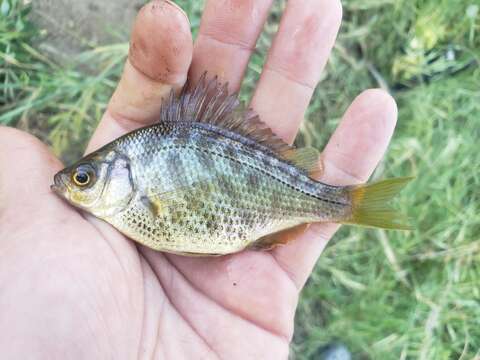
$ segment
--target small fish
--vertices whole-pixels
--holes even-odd
[[[237,96],[228,94],[227,85],[221,86],[216,79],[208,81],[204,75],[194,89],[183,91],[178,97],[173,94],[162,104],[159,122],[124,135],[56,174],[52,189],[71,204],[104,220],[132,239],[155,250],[187,255],[217,255],[233,253],[246,249],[270,249],[279,244],[288,242],[305,229],[307,224],[315,222],[334,222],[392,229],[410,229],[388,203],[411,178],[397,178],[368,185],[332,186],[312,179],[321,173],[317,151],[311,148],[297,149],[281,140],[251,111],[239,110]]]

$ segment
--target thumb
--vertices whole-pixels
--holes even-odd
[[[155,0],[144,6],[140,11],[135,22],[131,37],[129,55],[120,81],[110,101],[107,109],[87,148],[88,153],[127,132],[154,122],[159,113],[162,99],[168,95],[172,88],[176,90],[181,88],[186,81],[189,66],[192,58],[193,46],[189,23],[187,16],[179,7],[169,0]]]

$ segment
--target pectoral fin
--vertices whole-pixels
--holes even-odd
[[[147,196],[148,195],[144,195],[140,198],[145,207],[149,210],[153,217],[158,217],[161,213],[164,208],[164,204],[159,198],[155,198]]]
[[[157,217],[172,208],[178,207],[179,204],[183,202],[187,193],[193,194],[197,192],[204,194],[212,189],[211,185],[214,180],[210,178],[199,181],[197,181],[191,184],[179,185],[173,189],[160,192],[151,192],[143,195],[141,198],[142,203],[148,208],[153,216]],[[189,205],[190,209],[195,210],[195,196],[190,196],[190,200]]]

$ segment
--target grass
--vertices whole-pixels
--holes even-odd
[[[308,111],[298,142],[322,148],[351,100],[366,87],[382,87],[388,89],[397,99],[400,111],[398,127],[386,158],[376,171],[375,177],[414,175],[417,180],[402,193],[398,206],[411,216],[415,231],[409,233],[343,228],[326,249],[301,296],[292,351],[297,359],[314,359],[322,346],[333,341],[345,343],[357,359],[480,359],[480,150],[480,6],[476,0],[344,0],[344,20],[338,42],[321,84]],[[28,9],[15,0],[0,0],[0,123],[22,128],[35,134],[51,145],[53,151],[68,162],[77,157],[95,126],[117,81],[127,49],[127,43],[89,49],[68,66],[60,66],[33,46],[41,35],[29,22]],[[241,96],[247,99],[261,70],[264,55],[277,26],[283,2],[278,1],[253,56]],[[198,28],[202,2],[182,0],[177,2],[189,13],[193,29]]]

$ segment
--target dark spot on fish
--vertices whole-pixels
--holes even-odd
[[[233,282],[233,286],[237,286],[237,283],[235,282]]]
[[[261,158],[263,166],[264,169],[268,169],[271,168],[271,164],[270,163],[269,158],[264,156],[264,157]]]
[[[210,139],[206,138],[203,134],[199,133],[195,133],[196,137],[196,145],[201,149],[209,149],[212,145]],[[210,137],[214,139],[215,141],[217,137],[216,134],[212,134],[214,135]]]
[[[231,162],[231,166],[234,173],[235,174],[240,174],[242,171],[244,167],[239,161],[235,160]]]
[[[235,159],[236,157],[236,152],[234,148],[229,146],[224,149],[225,153],[226,156],[232,159]]]
[[[249,173],[247,177],[247,182],[248,186],[253,187],[257,186],[258,178],[254,173]]]
[[[204,153],[200,153],[198,157],[198,160],[202,167],[207,168],[205,169],[213,170],[215,166],[215,161],[214,161],[212,156]]]
[[[195,211],[197,208],[197,204],[198,202],[193,198],[188,201],[186,207],[189,212]]]
[[[237,234],[239,238],[243,240],[245,235],[246,234],[242,231],[238,231],[238,234]]]
[[[218,188],[223,192],[226,191],[229,186],[229,184],[225,176],[220,176],[216,179]]]
[[[177,173],[181,172],[180,171],[182,162],[179,153],[175,151],[170,151],[167,157],[166,158],[166,162],[169,170],[172,171],[172,175],[178,175]]]
[[[271,195],[270,200],[271,198],[271,206],[273,211],[281,209],[282,201],[278,193],[276,192],[275,192]]]
[[[213,221],[208,220],[206,223],[206,226],[207,230],[212,230],[212,229],[214,225]]]

